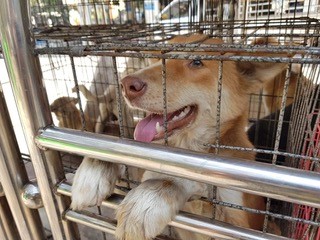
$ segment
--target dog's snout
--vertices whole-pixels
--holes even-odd
[[[143,95],[146,89],[146,83],[137,77],[127,76],[121,80],[121,86],[125,96],[130,100],[132,100]]]

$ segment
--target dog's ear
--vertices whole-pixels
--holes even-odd
[[[243,78],[247,80],[251,83],[264,83],[268,81],[272,80],[283,71],[285,70],[288,65],[287,63],[267,62],[236,62],[237,69],[240,74]],[[257,38],[252,41],[250,45],[280,45],[279,40],[275,38],[271,37],[265,37],[261,38]],[[286,53],[270,53],[267,52],[263,53],[253,53],[249,56],[270,57],[291,57],[293,56]],[[240,54],[243,55],[245,54]]]
[[[70,97],[61,97],[57,99],[50,105],[50,110],[55,113],[63,110],[64,109],[68,109],[66,108],[70,107],[70,103],[72,105],[76,105],[79,101],[79,99],[78,98]]]
[[[70,103],[73,103],[75,106],[79,101],[79,99],[78,98],[70,97],[69,100],[70,98]]]
[[[287,68],[288,63],[263,62],[237,62],[236,64],[238,72],[240,73],[240,76],[250,83],[260,83],[262,84],[268,81],[272,80],[283,71]]]
[[[61,99],[63,98],[59,98],[57,99],[53,102],[50,104],[50,108],[51,112],[57,112],[58,110],[61,106]]]

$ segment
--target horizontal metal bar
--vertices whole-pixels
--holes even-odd
[[[192,28],[207,27],[211,29],[219,28],[219,22],[194,22],[193,26],[186,22],[180,22],[182,23],[168,24],[132,24],[130,29],[127,25],[94,25],[72,26],[62,26],[64,25],[49,27],[38,27],[33,29],[36,35],[66,34],[73,32],[81,32],[87,33],[91,35],[95,33],[101,33],[110,32],[115,34],[122,31],[127,32],[134,32],[139,33],[145,31],[151,31],[153,32],[157,30],[177,28],[179,27]],[[305,17],[301,18],[289,18],[267,19],[264,18],[251,20],[231,20],[233,21],[224,20],[223,24],[227,27],[232,27],[232,26],[245,28],[247,29],[251,28],[271,26],[274,27],[294,27],[294,29],[300,28],[311,27],[315,28],[319,25],[319,20],[315,18],[308,18]]]
[[[102,206],[104,206],[112,209],[116,209],[123,199],[123,198],[121,195],[117,194],[112,194],[107,200],[102,202]],[[56,192],[59,194],[70,197],[72,196],[71,191],[71,185],[67,184],[69,183],[62,182],[57,185]]]
[[[189,214],[184,212],[180,212],[168,225],[212,237],[219,237],[219,239],[243,239],[250,240],[248,239],[257,240],[288,240],[289,238],[282,237],[257,231],[234,226],[233,225],[210,219],[202,217]],[[99,216],[96,219],[91,217],[93,215],[86,216],[80,213],[82,212],[66,211],[66,219],[87,225],[108,233],[114,234],[115,226],[113,222],[109,220],[104,219]],[[106,200],[102,202],[103,206],[116,210],[118,206],[123,199],[123,196],[116,194],[114,194]],[[63,195],[71,196],[71,186],[65,183],[60,183],[57,188],[57,192]]]
[[[287,152],[270,150],[263,149],[249,148],[232,146],[222,145],[216,145],[208,144],[207,146],[214,148],[225,149],[227,149],[239,151],[251,151],[257,153],[269,154],[269,155],[273,154],[286,157],[295,158],[320,162],[320,158],[319,157],[315,157],[298,154],[291,153]]]
[[[255,56],[249,56],[226,55],[208,55],[197,53],[190,54],[182,53],[167,53],[163,54],[159,53],[132,52],[94,51],[86,51],[85,47],[65,48],[48,48],[40,49],[35,52],[38,54],[52,54],[69,55],[75,57],[82,57],[91,55],[94,56],[128,57],[139,58],[151,58],[170,59],[195,60],[193,59],[200,60],[239,61],[244,62],[266,62],[289,63],[320,64],[320,58],[315,57],[311,58],[300,58],[298,57],[294,58],[288,57],[277,57]]]
[[[99,215],[95,214],[85,211],[78,211],[66,210],[64,218],[67,220],[81,224],[97,230],[105,232],[114,235],[115,233],[116,225],[115,221],[104,218],[106,217],[102,217]],[[163,236],[159,236],[154,239],[156,240],[174,240],[174,239]]]
[[[198,22],[191,25],[187,23],[148,25],[143,24],[137,25],[131,25],[131,29],[124,25],[107,25],[94,27],[92,26],[85,26],[63,27],[63,26],[47,28],[47,27],[34,29],[36,38],[45,39],[76,40],[76,41],[80,39],[85,41],[95,39],[108,39],[112,38],[112,42],[131,39],[135,39],[148,36],[156,36],[163,37],[164,34],[173,33],[176,31],[187,30],[204,30],[217,31],[213,36],[220,37],[225,37],[229,36],[236,37],[241,37],[241,33],[236,33],[230,34],[230,29],[244,29],[248,30],[265,29],[272,29],[283,30],[273,34],[269,32],[264,35],[269,36],[282,36],[284,31],[290,32],[290,36],[295,37],[319,37],[318,33],[316,30],[319,25],[318,19],[303,19],[305,20],[294,18],[296,19],[282,19],[269,21],[265,19],[261,21],[257,20],[253,21],[228,21],[224,20],[223,27],[224,32],[219,32],[221,25],[217,22],[208,22],[204,23]],[[298,30],[304,30],[308,28],[309,32],[302,32]],[[263,34],[255,33],[255,37]]]
[[[65,55],[69,55],[74,57],[95,56],[125,57],[140,58],[150,58],[169,59],[192,60],[207,60],[226,61],[249,62],[268,62],[287,63],[310,64],[320,64],[320,59],[316,57],[308,58],[302,58],[298,57],[294,58],[289,57],[265,56],[254,56],[246,55],[248,56],[228,55],[209,55],[198,53],[190,53],[186,54],[178,53],[167,53],[163,54],[159,53],[133,52],[93,51],[89,51],[81,49],[73,49],[63,50],[55,49],[58,51],[52,50],[55,52],[45,52],[45,54],[52,54],[50,53]]]
[[[87,212],[82,211],[82,212],[73,211],[68,209],[65,213],[64,218],[70,221],[78,223],[89,227],[101,231],[111,234],[115,234],[116,225],[114,221],[108,221],[107,219],[95,214]]]
[[[223,44],[217,44],[195,43],[184,44],[178,43],[174,44],[154,43],[136,43],[129,42],[125,43],[104,43],[103,45],[89,46],[66,47],[62,47],[50,48],[51,47],[36,49],[35,52],[40,53],[55,51],[71,51],[74,49],[81,49],[81,48],[85,51],[104,51],[111,50],[140,51],[162,51],[166,52],[170,51],[189,52],[219,52],[224,53],[228,52],[253,53],[270,53],[295,54],[303,54],[320,55],[320,48],[318,47],[295,46],[285,45],[265,45]]]
[[[297,203],[319,208],[320,206],[320,174],[296,169],[277,166],[257,162],[219,156],[211,154],[203,154],[182,149],[172,148],[160,145],[143,143],[131,140],[121,139],[114,137],[68,129],[62,129],[50,126],[42,130],[36,138],[36,143],[40,146],[62,151],[83,155],[103,160],[142,168],[153,171],[171,175],[218,186],[232,189],[290,202]]]

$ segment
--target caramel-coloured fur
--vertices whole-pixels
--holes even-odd
[[[152,239],[159,231],[174,215],[176,211],[184,206],[193,213],[208,215],[208,207],[193,201],[185,205],[185,200],[195,195],[204,195],[208,194],[206,186],[202,184],[150,172],[146,172],[144,176],[144,182],[128,196],[120,206],[117,216],[118,226],[116,233],[118,239]],[[168,138],[169,146],[179,147],[202,152],[214,152],[213,148],[205,147],[205,143],[215,144],[216,134],[215,128],[216,118],[217,89],[219,61],[203,61],[204,67],[196,68],[190,67],[191,60],[182,60],[170,59],[166,61],[167,91],[167,111],[172,112],[188,105],[197,105],[198,116],[191,124]],[[220,144],[244,147],[253,147],[246,136],[245,127],[247,126],[248,94],[259,88],[266,82],[281,73],[285,68],[287,64],[279,63],[235,62],[227,61],[223,63],[222,91],[220,121],[221,125],[220,132]],[[142,97],[126,102],[134,108],[157,113],[162,112],[162,90],[161,62],[157,62],[152,65],[129,76],[143,80],[148,87]],[[263,223],[263,216],[235,209],[218,206],[215,218],[238,226],[261,230]],[[222,188],[218,188],[216,197],[220,200],[256,209],[264,210],[264,199],[261,197]],[[194,35],[189,37],[180,36],[173,41],[178,43],[202,42],[206,44],[220,44],[222,40],[210,39],[206,36],[200,35]],[[255,157],[253,153],[222,150],[218,153],[224,156],[241,158],[253,161]],[[206,237],[195,234],[178,231],[181,239],[208,239]],[[155,212],[151,215],[143,209],[156,208],[163,206],[163,214]],[[141,213],[141,219],[149,217],[149,222],[136,220],[134,224],[132,215],[138,217]],[[151,181],[158,190],[155,192],[147,189]],[[157,196],[152,205],[145,204],[152,196]],[[164,207],[164,202],[171,202],[174,198],[176,203]],[[132,203],[136,206],[135,214],[130,214]],[[141,196],[151,194],[149,198]],[[154,142],[163,144],[162,140]],[[170,181],[170,185],[162,183]],[[171,191],[171,195],[165,194]]]
[[[285,63],[237,62],[223,61],[220,124],[220,135],[216,136],[218,89],[219,61],[202,60],[203,66],[197,67],[191,64],[192,60],[167,59],[166,64],[167,112],[170,113],[189,105],[197,106],[195,119],[182,129],[178,130],[168,138],[169,146],[187,149],[205,153],[214,153],[215,149],[211,148],[207,144],[215,144],[218,137],[220,144],[243,147],[253,147],[249,141],[245,129],[247,125],[248,107],[248,94],[262,87],[264,83],[278,75],[287,67]],[[184,209],[197,214],[201,214],[210,217],[212,212],[211,205],[195,200],[201,196],[208,197],[210,188],[205,184],[152,172],[146,171],[140,185],[129,192],[117,210],[117,217],[118,223],[116,231],[116,238],[122,240],[151,240],[161,233],[168,223],[174,218],[178,211]],[[151,65],[124,78],[122,82],[129,78],[142,80],[147,86],[145,92],[139,97],[129,100],[124,91],[125,99],[131,107],[154,113],[163,113],[162,78],[162,65],[160,60]],[[216,219],[242,227],[261,230],[263,223],[263,215],[254,214],[231,208],[218,206],[216,210]],[[262,197],[218,187],[217,192],[217,199],[223,201],[256,209],[265,210],[264,198]],[[206,44],[222,44],[221,40],[202,35],[193,35],[189,36],[180,36],[174,39],[174,43],[195,43],[202,42]],[[254,161],[255,155],[251,152],[243,152],[228,150],[220,150],[219,154],[223,156],[232,157]],[[189,240],[210,239],[205,236],[179,230],[178,235],[180,239]],[[78,199],[85,197],[86,192],[76,192]],[[87,204],[79,203],[73,208],[80,209]],[[212,52],[199,52],[199,54],[219,54]],[[164,140],[159,140],[152,143],[164,144]],[[265,53],[266,56],[271,54]]]
[[[78,98],[68,97],[64,96],[64,97],[57,98],[50,106],[51,111],[55,114],[58,120],[58,126],[61,127],[74,129],[78,130],[82,130],[83,126],[81,118],[81,114],[79,110],[76,106],[78,102]],[[94,126],[92,122],[90,120],[88,116],[84,115],[85,119],[85,130],[92,132],[94,131]]]

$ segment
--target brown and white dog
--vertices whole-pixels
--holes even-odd
[[[168,59],[166,63],[166,74],[168,123],[167,128],[169,146],[188,149],[206,153],[215,151],[207,145],[214,144],[216,139],[217,102],[219,62],[208,60],[186,60]],[[188,180],[146,171],[140,185],[129,192],[119,207],[117,214],[118,224],[115,237],[122,240],[147,240],[152,239],[162,232],[166,225],[172,220],[179,210],[184,208],[196,213],[211,216],[207,206],[194,204],[187,201],[198,196],[208,196],[208,189],[207,185]],[[246,147],[253,147],[249,140],[245,131],[247,124],[248,100],[248,94],[260,88],[262,84],[278,75],[285,69],[286,64],[282,63],[240,62],[224,61],[222,75],[222,85],[219,142],[224,145]],[[139,122],[135,130],[135,139],[139,141],[164,144],[162,77],[162,68],[161,61],[159,61],[122,79],[121,84],[126,101],[131,107],[142,110],[148,113],[147,117]],[[79,176],[80,181],[75,183],[72,190],[73,200],[72,205],[73,209],[81,209],[89,205],[98,204],[102,201],[101,197],[90,202],[85,199],[92,199],[94,190],[88,195],[88,186],[96,191],[95,196],[101,196],[99,185],[102,180],[96,180],[96,172],[85,173],[85,169],[80,169]],[[263,223],[263,216],[231,208],[217,206],[215,218],[238,226],[254,229],[261,230]],[[263,197],[218,187],[216,196],[219,200],[244,206],[251,208],[263,210],[265,206]],[[184,43],[201,42],[205,44],[223,44],[221,40],[202,35],[178,36],[173,42]],[[117,177],[117,165],[109,164],[107,174],[105,169],[96,169],[109,179],[104,196],[112,193],[114,184],[111,177]],[[255,157],[253,152],[243,152],[228,150],[220,150],[219,154],[224,156],[241,158],[253,161]],[[209,239],[203,236],[178,231],[179,239]],[[199,52],[199,54],[218,55],[213,52]]]
[[[81,118],[81,114],[79,110],[76,106],[79,102],[78,98],[64,96],[58,98],[53,102],[52,102],[50,106],[50,110],[56,115],[58,122],[58,126],[61,127],[74,129],[81,130],[83,127],[82,119]],[[87,131],[93,132],[94,130],[94,125],[92,121],[91,123],[89,116],[85,115],[84,113],[85,123],[85,127]]]
[[[116,94],[116,89],[115,85],[109,85],[104,92],[104,94],[96,96],[83,85],[78,86],[80,92],[82,93],[89,102],[93,103],[98,106],[99,111],[99,115],[95,121],[95,133],[104,133],[105,127],[105,123],[120,119],[119,118],[119,113]],[[134,124],[133,115],[129,108],[123,103],[122,110],[122,116],[124,128],[124,137],[129,138],[133,138],[133,134]],[[73,92],[75,92],[77,88],[73,88]]]

